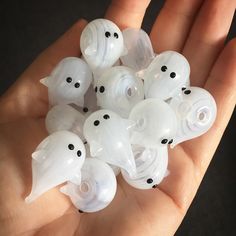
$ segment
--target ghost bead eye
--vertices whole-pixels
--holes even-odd
[[[100,123],[100,121],[99,120],[95,120],[94,122],[94,126],[98,126]]]
[[[71,83],[72,82],[72,78],[71,77],[67,77],[66,80],[67,83]]]
[[[106,114],[102,117],[105,119],[109,119],[111,117],[107,114]]]
[[[82,153],[79,149],[77,152],[77,156],[79,157],[83,154]]]
[[[149,184],[153,183],[153,179],[149,178],[148,180],[147,178],[147,183]]]
[[[186,90],[185,89],[184,94],[189,95],[191,92],[191,90]]]
[[[105,31],[105,35],[108,39],[111,35],[111,33],[107,31],[106,33]]]
[[[171,72],[170,75],[171,78],[175,78],[176,77],[176,73],[175,72]]]
[[[77,88],[81,87],[80,86],[80,83],[76,82],[78,83],[75,83],[74,87]]]
[[[118,39],[119,35],[118,37],[118,33],[115,32],[114,35],[114,37]]]
[[[182,87],[182,91],[186,90],[186,88],[184,87]]]
[[[105,87],[103,86],[102,85],[99,89],[100,93],[103,93],[105,91]]]
[[[168,139],[162,139],[161,142],[163,144],[167,144],[168,143]]]
[[[69,144],[68,147],[71,151],[72,150],[74,149],[74,145],[73,144]]]
[[[162,66],[161,69],[162,72],[166,72],[167,68],[167,66]]]
[[[87,113],[88,112],[88,108],[86,107],[84,107],[83,110],[84,113]]]
[[[98,90],[97,85],[94,90],[95,92],[96,94]]]
[[[167,143],[169,144],[173,143],[173,139],[172,139]]]
[[[157,189],[157,184],[156,184],[151,187],[155,189],[156,187]]]

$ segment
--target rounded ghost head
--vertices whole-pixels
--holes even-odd
[[[175,136],[177,127],[177,120],[176,116],[174,112],[168,104],[163,101],[159,99],[146,99],[135,106],[131,111],[129,118],[131,121],[135,122],[136,125],[132,127],[131,134],[131,144],[137,144],[144,147],[155,148],[159,146],[163,147],[164,146],[173,142],[173,137]]]
[[[170,105],[176,113],[178,120],[178,128],[176,136],[172,145],[172,147],[182,142],[199,136],[203,134],[209,130],[213,124],[216,118],[217,113],[217,109],[215,101],[211,94],[206,90],[202,88],[198,87],[191,87],[183,89],[181,96],[177,96],[171,100]]]
[[[84,29],[81,35],[80,42],[81,51],[85,59],[89,65],[93,72],[101,71],[107,68],[112,66],[119,58],[122,54],[124,50],[123,37],[121,32],[117,25],[110,21],[105,19],[97,19],[90,22]]]
[[[117,186],[116,178],[114,174],[112,169],[104,162],[98,159],[94,158],[86,158],[85,162],[81,170],[82,177],[81,184],[77,185],[69,182],[59,190],[69,196],[71,200],[75,207],[84,212],[95,212],[103,209],[110,204],[114,197],[116,192]]]
[[[89,143],[93,140],[100,140],[100,137],[111,127],[114,129],[116,129],[116,125],[118,125],[121,119],[121,117],[115,113],[109,110],[101,109],[103,110],[99,110],[91,114],[85,121],[83,129],[84,135],[86,139]]]
[[[181,54],[177,52],[173,51],[166,51],[156,56],[156,57],[152,62],[147,69],[144,74],[144,86],[145,94],[146,98],[159,98],[163,100],[166,100],[181,93],[181,88],[187,86],[189,83],[190,70],[190,66],[186,58]]]
[[[81,59],[73,57],[69,57],[62,60],[56,67],[52,72],[50,76],[45,79],[45,81],[41,81],[48,87],[49,97],[49,102],[51,105],[62,104],[66,104],[73,103],[79,106],[83,106],[84,100],[84,95],[89,87],[92,81],[92,73],[87,64]]]
[[[135,75],[134,71],[126,67],[122,66],[115,66],[117,67],[112,67],[108,69],[100,76],[95,85],[95,91],[97,96],[97,100],[98,106],[102,106],[100,107],[111,110],[117,113],[123,117],[128,117],[131,109],[139,102],[144,99],[144,95],[143,84],[142,80]]]

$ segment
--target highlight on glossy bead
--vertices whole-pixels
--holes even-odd
[[[123,54],[125,49],[124,47],[123,36],[118,26],[111,21],[106,19],[97,19],[90,22],[84,29],[81,35],[80,42],[80,46],[83,56],[87,62],[94,73],[99,74],[105,69],[111,67],[119,58]]]
[[[136,174],[132,176],[131,176],[124,170],[121,171],[123,177],[126,181],[128,183],[132,186],[139,189],[147,189],[156,188],[159,183],[161,182],[168,172],[167,170],[168,162],[168,151],[167,146],[159,147],[151,149],[150,148],[146,148],[139,146],[133,146],[133,151],[135,159],[136,167]]]
[[[176,135],[174,141],[171,145],[171,148],[178,144],[187,140],[192,139],[201,135],[208,131],[212,126],[216,118],[217,113],[217,109],[215,101],[211,94],[206,90],[202,88],[196,87],[191,87],[183,89],[181,96],[177,96],[171,100],[170,105],[176,113],[178,120],[178,127]]]
[[[136,170],[134,159],[129,138],[129,134],[128,129],[132,124],[127,120],[123,119],[115,113],[109,110],[102,109],[93,113],[86,119],[83,130],[85,138],[90,146],[90,152],[91,156],[96,157],[108,163],[119,167],[124,169],[132,175]]]
[[[147,99],[137,104],[131,111],[129,116],[129,120],[133,121],[135,124],[131,130],[131,135],[130,139],[132,144],[136,144],[144,147],[155,148],[164,146],[168,144],[172,140],[176,133],[177,127],[177,121],[176,114],[168,104],[161,100],[156,98]]]
[[[80,186],[69,182],[64,186],[60,188],[61,192],[69,196],[72,202],[76,208],[83,212],[95,212],[103,209],[109,205],[113,199],[116,193],[117,185],[116,178],[112,169],[104,162],[95,158],[86,158],[83,166],[81,170],[82,179]]]
[[[64,104],[60,104],[55,106],[50,109],[46,116],[45,121],[46,128],[47,130],[50,134],[57,131],[63,130],[67,130],[77,134],[81,138],[83,139],[83,126],[85,119],[84,115],[82,114],[74,108],[72,106]]]
[[[182,87],[189,86],[190,66],[186,58],[181,54],[177,52],[173,51],[166,51],[159,54],[155,58],[144,73],[144,89],[146,98],[159,98],[163,100],[166,100],[175,96],[181,94]]]
[[[32,155],[32,189],[30,194],[26,197],[25,201],[29,203],[33,201],[41,195],[52,188],[60,184],[70,180],[74,183],[80,184],[81,178],[80,171],[85,159],[86,154],[84,145],[80,138],[75,134],[71,132],[67,131],[59,131],[50,135],[43,140],[38,146]]]
[[[144,30],[140,29],[130,28],[126,28],[126,29],[122,31],[124,42],[125,47],[127,50],[127,54],[123,56],[120,58],[123,64],[124,65],[133,69],[136,71],[139,71],[144,69],[147,68],[154,58],[155,54],[153,50],[152,44],[148,35]]]
[[[103,107],[101,108],[109,109],[115,112],[121,116],[127,118],[131,110],[136,104],[144,99],[144,94],[143,83],[141,79],[136,76],[135,72],[127,67],[121,66],[115,66],[117,67],[112,67],[105,71],[99,78],[95,84],[95,90],[97,97],[97,102],[98,106]]]
[[[92,81],[92,73],[89,67],[86,62],[79,58],[73,57],[69,57],[60,61],[59,63],[48,77],[45,78],[39,81],[48,87],[49,105],[64,104],[68,104],[73,103],[79,106],[83,106],[84,102],[84,96]]]

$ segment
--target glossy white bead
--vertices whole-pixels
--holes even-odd
[[[80,138],[75,134],[71,132],[67,131],[59,131],[50,135],[41,142],[38,146],[35,151],[32,155],[32,189],[30,195],[27,196],[25,200],[28,203],[32,202],[41,195],[50,189],[62,183],[70,180],[75,183],[80,184],[81,178],[80,171],[85,159],[86,154],[84,145]]]
[[[185,57],[177,52],[173,51],[165,51],[165,52],[158,54],[152,62],[147,69],[144,74],[144,82],[145,98],[159,98],[163,100],[166,100],[175,96],[181,93],[181,89],[189,84],[190,68],[189,64]]]
[[[159,183],[161,182],[168,172],[167,173],[168,159],[168,151],[167,146],[163,147],[159,147],[154,149],[150,149],[138,146],[134,146],[133,149],[135,160],[137,170],[135,175],[134,176],[130,176],[125,170],[122,170],[122,175],[125,180],[132,186],[139,189],[147,189],[156,188]]]
[[[84,124],[84,135],[90,146],[90,150],[91,156],[96,157],[110,164],[123,168],[132,175],[136,169],[133,155],[129,138],[128,127],[130,124],[130,122],[121,118],[120,116],[113,112],[108,110],[100,110],[91,114],[86,120]]]
[[[60,104],[62,105],[57,105],[51,108],[47,114],[45,120],[46,128],[47,130],[50,134],[57,131],[63,130],[67,130],[77,134],[78,135],[83,139],[83,126],[85,119],[84,115],[83,115],[78,111],[71,106],[70,105],[66,105]]]
[[[211,94],[206,90],[202,88],[196,87],[190,87],[183,90],[181,96],[176,96],[171,100],[170,105],[176,113],[178,120],[178,127],[176,135],[174,141],[171,145],[173,147],[178,144],[187,140],[192,139],[201,135],[208,131],[212,126],[216,118],[217,113],[217,109],[215,101]]]
[[[148,35],[144,30],[140,29],[130,28],[126,28],[126,29],[122,31],[124,42],[125,47],[127,50],[127,54],[121,57],[122,64],[133,69],[136,71],[139,71],[144,69],[147,68],[155,56],[153,49],[152,44]]]
[[[135,124],[131,130],[131,143],[146,147],[152,148],[156,148],[159,146],[164,146],[168,144],[171,140],[175,136],[177,127],[177,121],[176,114],[168,104],[161,100],[156,98],[147,99],[137,104],[131,111],[129,116],[129,120],[133,121]]]
[[[92,81],[92,73],[88,66],[86,62],[79,58],[72,57],[68,57],[59,62],[59,63],[52,72],[51,75],[39,81],[48,87],[49,105],[64,104],[68,104],[73,103],[79,106],[83,106],[84,100],[84,95],[89,87]]]
[[[82,178],[81,184],[77,185],[69,182],[59,190],[63,193],[69,196],[72,202],[76,208],[84,212],[95,212],[103,209],[109,205],[113,199],[115,195],[117,187],[116,177],[115,176],[112,169],[104,162],[95,158],[86,158],[83,166],[81,170]]]
[[[98,106],[102,107],[102,108],[111,110],[115,112],[121,116],[127,118],[131,110],[136,104],[144,99],[144,94],[143,83],[141,79],[137,77],[133,70],[129,69],[128,67],[120,66],[115,66],[117,67],[112,67],[105,71],[98,79],[95,84],[95,89],[97,97],[97,102]]]
[[[105,19],[97,19],[90,22],[84,29],[81,35],[80,42],[80,46],[83,56],[89,65],[92,70],[95,74],[100,74],[103,70],[112,66],[119,58],[123,54],[124,50],[123,36],[118,26],[109,20]]]

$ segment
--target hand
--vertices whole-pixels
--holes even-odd
[[[140,235],[151,236],[155,235],[168,236],[174,234],[181,222],[198,188],[220,140],[234,108],[236,99],[236,38],[224,46],[225,40],[233,17],[236,1],[218,0],[213,1],[193,0],[189,1],[181,0],[167,0],[151,31],[151,38],[156,52],[167,50],[176,50],[184,54],[190,62],[191,68],[191,81],[192,85],[204,87],[214,96],[218,109],[217,119],[213,127],[205,135],[179,145],[170,151],[169,165],[170,175],[155,189],[142,191],[131,187],[119,176],[118,181],[118,189],[115,199],[107,208],[99,212],[90,214],[78,214],[77,210],[72,206],[68,198],[59,192],[57,188],[51,190],[31,204],[27,205],[24,200],[31,187],[31,154],[35,148],[47,134],[44,125],[44,119],[48,109],[47,89],[40,84],[39,80],[48,75],[56,64],[66,56],[80,56],[79,39],[82,30],[86,23],[84,20],[79,21],[67,32],[51,46],[39,56],[17,81],[0,99],[0,148],[1,152],[0,163],[0,235],[14,235],[18,234],[31,235],[70,235],[74,234],[84,236],[90,235],[135,236]],[[149,0],[113,0],[105,16],[117,23],[121,28],[132,27],[140,27]]]

